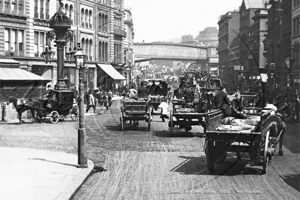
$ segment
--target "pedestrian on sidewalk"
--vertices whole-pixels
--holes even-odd
[[[93,109],[95,114],[96,106],[95,108],[96,103],[95,105],[95,99],[92,93],[92,91],[90,91],[89,94],[89,100],[87,105],[86,114],[92,106]]]

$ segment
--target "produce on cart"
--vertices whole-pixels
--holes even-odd
[[[215,77],[211,77],[205,73],[194,71],[186,72],[180,79],[180,86],[174,92],[174,98],[171,100],[173,107],[172,111],[170,113],[170,118],[169,125],[172,135],[173,133],[173,128],[176,127],[179,129],[183,128],[187,132],[191,131],[193,126],[201,126],[205,127],[207,113],[214,112],[217,110],[215,109],[211,109],[215,90],[221,86],[221,80]]]
[[[207,165],[210,172],[214,172],[215,166],[226,160],[227,152],[235,152],[238,159],[241,157],[241,153],[248,152],[250,156],[250,161],[251,165],[258,165],[262,166],[262,173],[265,174],[267,170],[267,167],[271,161],[274,154],[277,143],[279,143],[280,147],[279,154],[282,154],[282,138],[285,130],[280,128],[280,120],[273,109],[265,108],[256,108],[254,113],[252,110],[247,110],[248,115],[246,119],[238,119],[231,117],[224,118],[222,111],[207,114],[207,119],[205,135],[206,138],[205,143],[205,150]]]

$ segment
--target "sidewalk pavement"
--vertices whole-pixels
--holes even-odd
[[[54,152],[41,150],[22,148],[18,148],[0,147],[1,156],[0,175],[1,173],[0,186],[0,198],[3,200],[41,200],[39,199],[48,200],[59,200],[70,199],[72,196],[83,183],[95,166],[92,161],[88,160],[88,168],[77,168],[77,155],[60,152]]]

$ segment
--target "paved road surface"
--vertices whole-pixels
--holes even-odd
[[[259,168],[251,168],[247,167],[248,158],[246,154],[238,163],[234,154],[229,154],[225,162],[217,166],[215,174],[210,174],[207,169],[205,155],[203,151],[204,138],[198,137],[182,132],[171,138],[166,122],[162,123],[157,115],[153,116],[152,128],[151,132],[146,131],[146,123],[141,123],[139,128],[126,126],[124,131],[120,131],[119,120],[120,113],[118,109],[119,105],[114,104],[113,108],[100,117],[94,117],[87,119],[88,149],[88,157],[98,166],[94,173],[87,181],[74,197],[74,200],[89,199],[106,199],[110,200],[121,199],[237,199],[300,199],[299,178],[300,171],[299,166],[300,161],[299,154],[299,124],[289,125],[288,133],[284,142],[284,157],[276,156],[269,167],[266,175],[261,175]],[[193,128],[192,132],[199,132],[202,128]]]

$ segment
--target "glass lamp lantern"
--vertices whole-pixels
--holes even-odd
[[[74,55],[75,63],[78,69],[85,67],[86,55],[84,54],[83,53],[81,50],[78,50]]]

